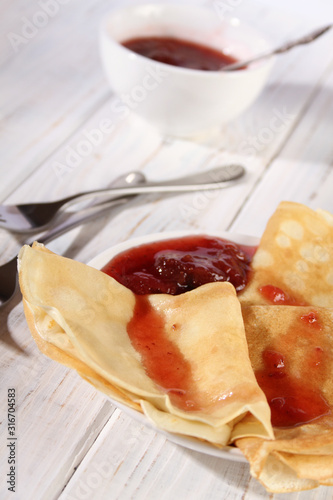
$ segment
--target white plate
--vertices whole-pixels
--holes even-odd
[[[207,234],[203,231],[185,231],[181,232],[171,232],[152,234],[128,240],[104,251],[91,260],[88,264],[95,268],[100,269],[112,259],[117,254],[132,247],[151,242],[187,236],[197,234],[203,234],[209,236],[217,237],[229,240],[241,245],[256,246],[259,242],[258,238],[234,233],[222,232],[218,234]],[[144,425],[154,429],[157,432],[165,436],[171,441],[186,448],[213,456],[240,462],[246,462],[245,458],[238,448],[229,446],[222,448],[218,448],[208,443],[202,442],[197,439],[170,433],[162,430],[153,425],[143,414],[116,401],[110,398],[113,404],[130,416]]]

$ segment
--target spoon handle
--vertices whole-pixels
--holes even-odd
[[[302,37],[297,40],[285,43],[285,44],[278,48],[274,50],[273,54],[277,54],[285,52],[296,46],[310,43],[322,35],[330,29],[331,29],[333,25],[331,24],[324,27],[318,29],[309,34]]]
[[[167,181],[154,184],[143,185],[141,189],[137,186],[122,188],[104,189],[100,192],[109,196],[117,193],[117,198],[110,198],[96,205],[89,206],[77,212],[63,214],[62,219],[57,219],[57,223],[52,227],[40,234],[26,240],[25,244],[32,244],[35,240],[44,244],[48,243],[76,227],[103,215],[108,213],[111,208],[123,205],[130,201],[133,195],[148,192],[179,192],[188,190],[192,191],[196,190],[226,187],[234,180],[244,175],[245,171],[243,167],[239,165],[229,165],[224,167],[220,167],[204,172],[177,179],[171,182]],[[16,257],[2,266],[2,279],[0,283],[0,307],[10,300],[17,288]],[[97,194],[93,190],[90,194]],[[75,199],[79,199],[76,195]]]
[[[329,24],[324,27],[317,29],[309,34],[301,37],[296,40],[284,43],[282,46],[275,48],[277,49],[270,50],[252,58],[247,60],[241,61],[225,66],[220,69],[223,71],[232,71],[240,69],[254,62],[265,59],[274,55],[286,52],[294,47],[312,42],[313,41],[322,35],[333,27],[333,24]]]
[[[244,175],[245,169],[241,166],[236,164],[232,164],[227,166],[214,168],[208,171],[183,177],[175,180],[156,183],[146,183],[141,186],[137,185],[126,187],[112,188],[99,191],[98,194],[111,195],[117,194],[117,198],[108,199],[96,205],[89,206],[77,212],[64,214],[65,217],[47,231],[42,234],[39,238],[35,237],[31,239],[31,243],[36,239],[42,243],[47,243],[83,223],[105,214],[113,207],[124,205],[136,194],[154,192],[168,192],[197,191],[203,189],[218,189],[230,185],[232,181]],[[92,191],[91,194],[96,194],[96,191]],[[187,184],[190,179],[191,183]],[[88,197],[90,193],[86,193]]]
[[[117,187],[85,192],[68,198],[65,206],[88,199],[94,198],[98,199],[103,197],[119,199],[120,197],[141,194],[175,192],[185,192],[202,190],[219,189],[229,186],[231,182],[243,176],[245,172],[245,168],[237,164],[229,164],[231,165],[222,166],[203,172],[186,176],[180,178],[159,182],[148,182],[137,185],[122,187]]]
[[[41,243],[46,244],[68,232],[76,227],[92,220],[105,214],[105,215],[114,207],[120,206],[127,203],[131,198],[122,197],[122,198],[103,203],[96,206],[91,206],[77,213],[71,213],[68,217],[61,220],[57,224],[46,231],[39,237],[32,238],[26,243],[31,244],[36,240]]]

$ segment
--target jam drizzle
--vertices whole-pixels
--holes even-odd
[[[275,305],[301,305],[295,298],[280,288],[276,286],[270,285],[265,285],[261,287],[260,286],[259,291],[264,298],[269,302]]]
[[[167,338],[161,316],[151,308],[148,298],[143,295],[150,293],[168,293],[176,295],[211,281],[231,281],[239,292],[247,285],[251,261],[256,249],[252,247],[242,247],[226,240],[201,236],[193,236],[171,240],[166,240],[136,247],[119,254],[104,267],[103,271],[112,276],[137,294],[134,316],[128,327],[128,333],[134,347],[140,354],[147,374],[168,394],[175,405],[187,411],[196,411],[200,409],[199,396],[195,391],[190,364],[186,361],[176,345]],[[263,351],[263,367],[256,372],[257,381],[264,392],[271,410],[272,425],[276,427],[289,428],[309,423],[331,413],[330,406],[321,392],[321,388],[327,377],[329,346],[323,334],[324,329],[317,311],[311,310],[297,318],[287,332],[273,345]],[[300,306],[306,305],[290,294],[275,285],[265,285],[258,290],[268,302],[275,305],[285,305]],[[302,365],[296,376],[293,367],[293,348],[298,337],[304,340]],[[176,325],[171,329],[176,330]]]
[[[194,388],[190,363],[186,361],[176,344],[167,338],[163,318],[157,311],[153,309],[147,296],[137,296],[133,317],[127,326],[127,331],[133,347],[140,353],[142,362],[148,376],[168,394],[172,402],[177,406],[187,411],[195,411],[199,409]]]
[[[330,407],[320,390],[327,375],[327,362],[328,351],[317,344],[325,342],[320,334],[322,327],[317,311],[311,311],[297,318],[286,335],[282,336],[277,343],[280,347],[276,349],[274,345],[265,349],[262,354],[263,368],[255,373],[259,385],[264,392],[271,410],[272,426],[285,428],[297,426],[308,423],[330,413]],[[296,377],[292,369],[294,361],[292,351],[293,342],[298,337],[306,341],[303,351],[303,357],[300,372]]]

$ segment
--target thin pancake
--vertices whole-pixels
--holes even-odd
[[[128,325],[135,323],[134,313],[137,301],[133,293],[105,274],[88,266],[53,254],[39,244],[32,248],[25,246],[19,254],[19,275],[27,319],[33,336],[41,350],[50,357],[78,370],[80,374],[98,388],[118,400],[136,408],[140,407],[157,425],[167,430],[184,434],[207,440],[217,445],[225,445],[238,436],[255,435],[273,437],[270,421],[270,412],[264,395],[256,382],[249,360],[240,306],[234,288],[228,283],[209,284],[181,296],[157,295],[148,297],[150,310],[163,322],[162,334],[180,353],[190,368],[190,394],[195,404],[194,409],[186,410],[171,396],[174,391],[164,389],[151,378],[141,353],[134,348],[128,333]],[[249,412],[255,417],[248,426],[239,421]],[[176,387],[179,393],[183,387]]]
[[[328,212],[321,210],[313,210],[301,204],[290,202],[282,202],[269,220],[252,263],[253,277],[249,285],[239,297],[242,304],[268,304],[269,302],[259,290],[267,285],[276,287],[286,294],[291,300],[298,304],[306,304],[324,307],[333,307],[333,216]]]
[[[280,427],[274,427],[275,441],[269,441],[259,438],[248,438],[236,440],[236,444],[243,452],[251,464],[251,473],[271,492],[287,492],[313,488],[321,484],[328,485],[333,484],[333,381],[331,375],[333,367],[333,310],[318,307],[270,306],[243,306],[243,314],[251,362],[258,381],[267,394],[268,401],[272,407],[272,421],[276,420]]]

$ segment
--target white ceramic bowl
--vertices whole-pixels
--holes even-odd
[[[247,26],[241,19],[234,17],[221,20],[215,12],[207,8],[184,5],[149,4],[112,11],[103,22],[100,31],[100,42],[101,56],[107,77],[118,98],[114,103],[113,110],[124,117],[131,112],[136,113],[157,127],[162,133],[181,136],[189,136],[218,127],[234,118],[246,109],[256,98],[264,86],[273,63],[273,58],[253,65],[246,69],[233,72],[195,70],[177,67],[154,61],[137,54],[121,45],[126,40],[142,36],[169,36],[187,40],[222,50],[238,59],[243,59],[266,50],[270,47],[269,43],[256,31]]]

